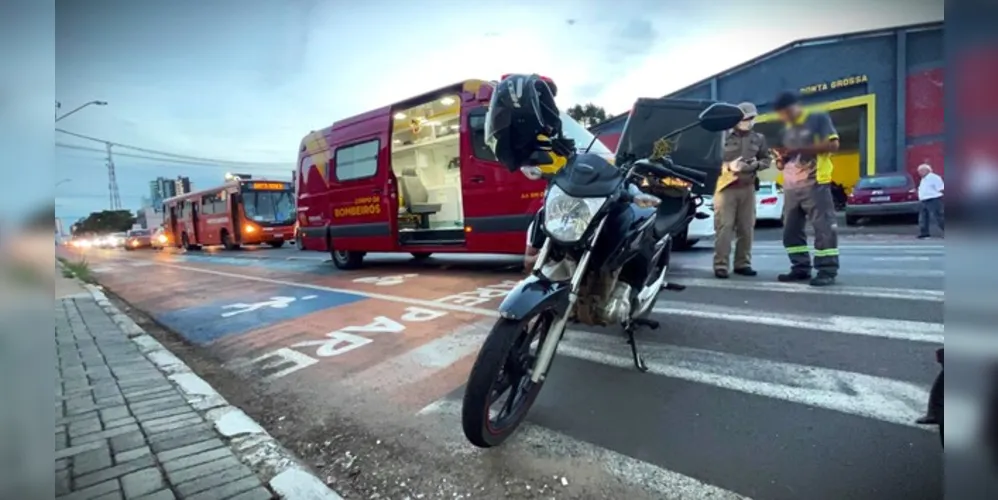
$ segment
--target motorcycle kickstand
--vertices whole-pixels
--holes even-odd
[[[639,319],[633,321],[625,327],[625,331],[628,338],[627,343],[631,346],[632,358],[635,366],[638,371],[643,373],[648,371],[648,368],[643,358],[639,353],[634,335],[637,325],[644,325],[656,330],[658,326],[658,321]]]

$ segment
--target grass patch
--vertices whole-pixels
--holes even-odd
[[[92,283],[94,282],[88,262],[84,259],[72,262],[60,257],[59,260],[63,266],[63,276],[69,278],[76,278],[88,283]]]

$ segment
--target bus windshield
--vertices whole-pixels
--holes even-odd
[[[293,194],[291,190],[269,191],[260,191],[246,190],[243,194],[244,209],[247,217],[255,222],[274,223],[291,223],[294,219],[294,207]]]

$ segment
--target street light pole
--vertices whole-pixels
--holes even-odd
[[[66,113],[61,116],[56,116],[55,121],[57,122],[69,116],[86,107],[91,105],[106,106],[108,103],[105,101],[94,100],[86,103]],[[57,100],[56,105],[57,110],[61,108],[61,104]]]

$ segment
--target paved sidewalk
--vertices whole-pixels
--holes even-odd
[[[196,500],[296,498],[340,498],[290,458],[280,456],[282,448],[246,415],[229,405],[180,361],[107,302],[96,288],[90,290],[62,277],[56,287],[55,336],[58,360],[56,396],[55,457],[56,498],[64,499],[169,499]]]

